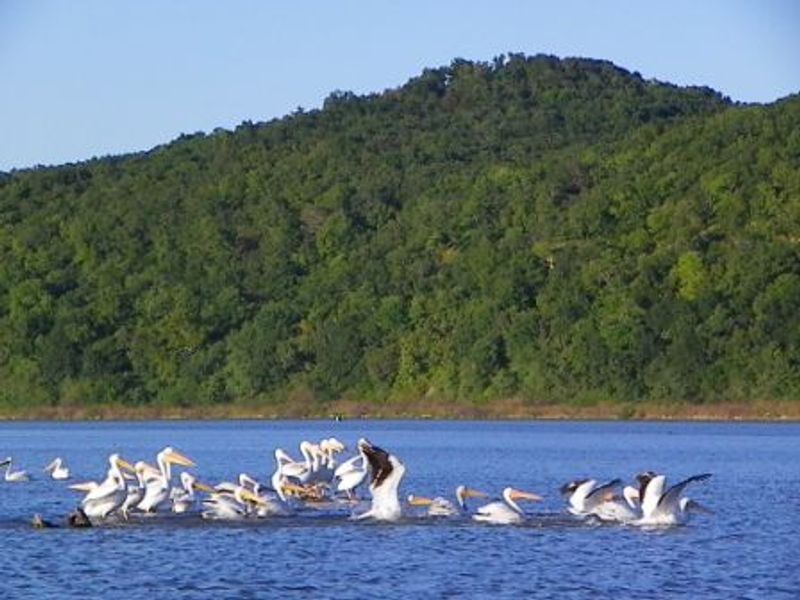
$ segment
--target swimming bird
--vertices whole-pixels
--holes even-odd
[[[69,478],[70,474],[69,468],[64,463],[61,457],[56,457],[53,461],[44,468],[44,471],[49,472],[52,479],[57,480],[65,480]]]
[[[603,521],[612,521],[627,524],[631,524],[642,517],[639,488],[634,486],[626,485],[623,489],[621,498],[618,494],[605,494],[603,501],[594,508],[593,514]],[[648,472],[644,477],[654,478],[655,473]]]
[[[336,492],[344,492],[351,501],[354,497],[356,488],[365,481],[368,474],[368,460],[361,447],[359,446],[357,454],[339,465],[335,470],[333,480]]]
[[[289,456],[285,451],[280,448],[275,450],[275,456],[278,466],[281,475],[300,483],[304,484],[313,482],[316,473],[319,468],[320,460],[323,454],[318,445],[307,441],[302,441],[299,447],[304,459],[303,461],[296,461]]]
[[[29,481],[30,478],[25,470],[12,471],[12,461],[11,457],[8,457],[2,461],[2,465],[6,467],[4,478],[6,482],[11,482],[16,483]]]
[[[92,527],[92,524],[89,518],[83,510],[79,506],[74,511],[67,516],[66,521],[68,526],[72,528],[85,528]]]
[[[282,501],[286,502],[287,498],[283,488],[288,479],[287,475],[284,474],[283,467],[293,461],[282,449],[277,448],[274,452],[276,467],[271,477],[271,485]]]
[[[313,477],[313,482],[320,482],[331,483],[334,478],[337,466],[336,455],[345,450],[345,445],[336,438],[332,437],[320,441],[318,445],[319,451],[319,465]]]
[[[134,477],[132,482],[126,484],[126,498],[119,510],[123,517],[127,519],[131,510],[135,509],[144,497],[147,479],[153,477],[159,476],[159,470],[144,461],[137,461],[134,465]]]
[[[560,488],[561,493],[568,499],[568,511],[574,515],[584,517],[590,515],[597,515],[599,506],[612,499],[614,495],[614,491],[621,483],[621,479],[615,479],[602,484],[593,479],[579,479],[568,483]]]
[[[262,503],[262,499],[243,486],[239,485],[232,491],[226,489],[215,491],[207,498],[202,501],[203,509],[201,515],[203,519],[220,520],[236,520],[245,518],[252,513],[252,506],[257,506]]]
[[[665,475],[654,475],[649,472],[638,477],[642,484],[640,492],[642,516],[633,524],[645,526],[669,526],[683,524],[687,522],[692,511],[710,513],[708,509],[696,502],[682,495],[686,487],[691,484],[708,480],[712,475],[707,473],[692,476],[672,486],[665,491],[666,479]]]
[[[39,513],[35,513],[31,521],[32,526],[37,529],[53,528],[57,526],[49,521],[44,519]]]
[[[250,492],[254,498],[258,498],[257,502],[249,502],[243,506],[249,507],[248,516],[265,517],[288,514],[288,501],[287,492],[294,494],[302,494],[306,488],[288,482],[285,477],[277,481],[273,481],[273,488],[277,495],[266,492],[261,484],[246,473],[240,473],[238,477],[238,483],[228,482],[222,482],[213,487],[212,493],[223,495],[222,501],[231,500],[237,489],[241,488]]]
[[[196,466],[192,460],[175,450],[171,446],[167,446],[158,453],[156,459],[158,467],[157,472],[145,477],[144,497],[135,508],[144,512],[156,512],[160,509],[168,508],[171,480],[171,465],[177,465],[191,467]]]
[[[402,511],[398,496],[398,488],[406,470],[402,462],[393,455],[369,442],[364,437],[358,441],[358,447],[366,456],[369,466],[371,477],[369,488],[372,496],[372,500],[370,509],[354,518],[361,519],[370,518],[378,520],[398,520],[402,515]]]
[[[427,506],[427,516],[456,516],[466,513],[466,500],[469,498],[486,497],[485,493],[468,488],[463,485],[459,485],[455,490],[456,504],[445,498],[441,497],[430,498],[411,495],[408,496],[407,501],[411,506]]]
[[[524,513],[517,502],[522,500],[535,501],[540,501],[544,498],[536,494],[515,489],[511,487],[507,487],[503,490],[502,501],[496,501],[478,508],[476,514],[472,516],[475,521],[485,522],[495,524],[515,524],[524,521]]]
[[[251,491],[256,495],[260,493],[261,487],[260,483],[246,473],[240,473],[236,483],[229,481],[223,481],[214,486],[213,491],[216,492],[227,492],[232,494],[238,487],[242,487]]]
[[[604,499],[600,504],[596,506],[592,514],[603,521],[610,522],[616,522],[625,524],[629,524],[634,522],[641,517],[641,512],[637,505],[629,503],[625,497],[621,497],[617,495],[613,495]]]
[[[302,489],[290,483],[284,479],[278,486],[282,496],[264,492],[260,483],[245,473],[241,473],[239,476],[240,485],[251,491],[258,501],[251,503],[251,515],[261,518],[288,514],[288,507],[286,499],[286,492],[295,493],[302,491]]]
[[[108,457],[109,467],[106,478],[101,484],[93,481],[82,483],[72,484],[68,487],[73,490],[87,492],[79,506],[88,518],[105,518],[119,509],[124,502],[127,495],[127,486],[121,469],[125,469],[130,472],[134,472],[134,467],[114,452]]]
[[[193,508],[195,501],[195,491],[200,491],[209,493],[213,493],[214,489],[207,485],[199,481],[191,473],[184,471],[180,476],[182,487],[171,488],[170,497],[172,504],[172,512],[177,513],[184,513],[189,511]]]

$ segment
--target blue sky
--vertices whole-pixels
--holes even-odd
[[[769,102],[800,90],[800,2],[789,0],[672,0],[666,2],[562,0],[550,2],[495,0],[483,2],[455,1],[313,1],[301,2],[173,0],[0,0],[0,170],[78,161],[97,156],[149,149],[185,133],[235,127],[243,120],[262,121],[287,114],[299,106],[315,109],[333,89],[366,93],[399,86],[425,68],[446,65],[455,57],[484,61],[506,52],[540,53],[608,59],[643,76],[683,85],[708,85],[741,102]]]

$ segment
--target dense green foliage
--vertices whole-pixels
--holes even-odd
[[[183,405],[355,397],[380,402],[428,394],[465,403],[517,396],[532,402],[783,399],[800,397],[800,103],[796,96],[769,106],[736,106],[713,91],[646,81],[607,62],[513,55],[488,64],[456,61],[449,67],[426,71],[399,89],[365,97],[336,92],[319,111],[298,112],[279,121],[184,137],[146,153],[6,174],[0,177],[0,406],[13,407],[107,403]]]

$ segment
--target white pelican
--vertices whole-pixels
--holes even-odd
[[[641,512],[636,504],[632,505],[626,496],[621,497],[614,495],[607,498],[594,509],[593,514],[603,521],[610,521],[628,524],[632,523],[641,517]]]
[[[641,483],[640,492],[642,516],[633,524],[647,526],[667,526],[683,524],[687,521],[692,510],[699,512],[711,512],[700,504],[686,497],[681,497],[684,490],[690,483],[705,481],[711,477],[710,473],[701,474],[692,476],[672,486],[665,491],[666,479],[665,475],[655,475],[649,472],[637,477]]]
[[[524,520],[524,513],[517,503],[518,500],[541,501],[543,498],[539,495],[514,489],[511,487],[506,487],[502,493],[503,501],[496,501],[478,508],[477,513],[473,516],[473,520],[495,524],[513,524],[518,523]]]
[[[318,445],[319,451],[319,465],[313,478],[315,482],[320,482],[331,483],[334,478],[337,465],[336,458],[336,454],[343,452],[345,449],[345,445],[334,437],[321,440]]]
[[[134,482],[127,485],[126,494],[126,498],[120,509],[121,514],[127,519],[129,512],[137,506],[143,500],[147,479],[159,476],[160,472],[154,467],[143,461],[137,461],[134,465],[134,473],[135,477]]]
[[[195,501],[194,491],[201,491],[209,493],[213,493],[214,489],[207,485],[199,481],[191,474],[184,471],[180,476],[182,487],[178,488],[173,488],[170,493],[170,498],[172,502],[172,511],[175,513],[183,513],[187,512],[193,508]]]
[[[240,473],[237,479],[237,483],[226,481],[221,482],[214,486],[213,491],[233,494],[233,493],[237,487],[242,487],[251,491],[257,495],[260,493],[261,487],[260,483],[246,473]]]
[[[282,501],[286,502],[287,498],[283,490],[284,483],[288,480],[283,471],[283,466],[294,462],[282,449],[277,448],[274,453],[276,464],[276,468],[271,477],[271,485]]]
[[[121,507],[127,495],[125,480],[121,468],[133,472],[135,468],[117,454],[113,453],[108,457],[109,467],[106,478],[102,483],[92,482],[73,484],[68,487],[73,490],[87,492],[81,503],[80,507],[89,518],[105,518]]]
[[[398,487],[405,473],[405,466],[393,455],[378,447],[371,444],[368,440],[361,438],[358,442],[359,449],[366,455],[371,474],[371,481],[369,487],[372,497],[371,509],[357,516],[358,519],[371,518],[379,520],[397,520],[403,515],[398,495]]]
[[[168,506],[171,480],[171,464],[189,467],[194,467],[195,463],[169,446],[167,446],[157,454],[158,474],[154,474],[145,478],[145,488],[144,497],[136,508],[144,512],[156,512],[161,508]]]
[[[25,470],[12,471],[12,461],[11,457],[7,457],[2,463],[6,468],[4,478],[6,482],[25,482],[29,481],[29,476]]]
[[[455,516],[463,514],[466,510],[466,502],[467,498],[484,497],[488,496],[485,493],[468,488],[464,485],[460,485],[456,488],[455,495],[457,502],[455,505],[448,499],[441,497],[436,497],[432,499],[413,495],[409,495],[407,500],[410,505],[415,506],[427,506],[427,516]]]
[[[242,519],[251,514],[251,505],[259,506],[264,500],[243,486],[239,485],[233,491],[225,490],[215,491],[207,498],[202,501],[203,509],[201,515],[203,519],[224,520],[233,520]]]
[[[567,497],[569,512],[577,516],[599,515],[598,507],[613,499],[615,489],[622,483],[619,478],[600,485],[595,479],[583,479],[570,482],[561,487],[560,492]]]
[[[605,500],[595,508],[594,513],[599,518],[604,521],[614,521],[626,524],[629,524],[641,518],[642,514],[641,507],[639,500],[639,492],[638,488],[631,486],[625,486],[621,498],[615,494],[609,497],[607,495]]]
[[[266,495],[262,494],[262,487],[260,483],[246,473],[240,473],[238,477],[238,483],[226,481],[218,484],[211,490],[215,493],[227,494],[228,496],[232,496],[237,488],[242,488],[252,493],[254,497],[259,497],[263,501],[256,506],[256,516],[262,517],[286,513],[285,508],[275,499]],[[285,492],[289,490],[294,491],[302,491],[302,488],[290,484],[284,476],[279,482],[274,483],[276,492],[280,494],[279,497],[283,502],[287,502]]]
[[[56,457],[53,461],[44,468],[44,471],[49,472],[52,479],[57,480],[65,480],[69,478],[70,474],[69,468],[64,463],[61,457]]]
[[[286,491],[291,491],[297,493],[303,489],[295,486],[284,479],[280,482],[276,492],[282,494],[277,497],[270,495],[263,494],[261,484],[244,472],[239,475],[239,485],[252,492],[259,500],[253,503],[251,513],[255,516],[261,518],[279,515],[286,515],[288,511],[284,500]]]
[[[319,468],[320,460],[323,454],[318,445],[307,441],[300,442],[300,450],[304,458],[303,462],[292,459],[286,452],[279,448],[275,450],[275,456],[280,474],[288,478],[294,479],[298,482],[303,484],[312,482]]]
[[[278,506],[272,507],[276,509],[262,508],[261,512],[271,512],[275,514],[284,513],[290,499],[287,492],[298,498],[307,496],[311,489],[292,482],[283,471],[282,465],[285,458],[289,458],[279,449],[275,450],[276,463],[276,469],[271,477],[271,486],[278,498],[283,504],[279,506],[280,510],[278,510]],[[293,478],[295,482],[298,479]]]
[[[360,445],[358,448],[358,454],[345,461],[334,470],[334,480],[335,490],[339,492],[345,492],[349,500],[354,498],[354,490],[365,481],[368,473],[368,463],[367,458]]]

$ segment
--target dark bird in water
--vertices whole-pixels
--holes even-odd
[[[52,528],[57,527],[53,523],[43,519],[39,513],[35,513],[31,521],[32,526],[37,529]]]
[[[83,528],[92,527],[92,524],[89,518],[81,507],[77,508],[67,516],[67,526],[74,528]]]

